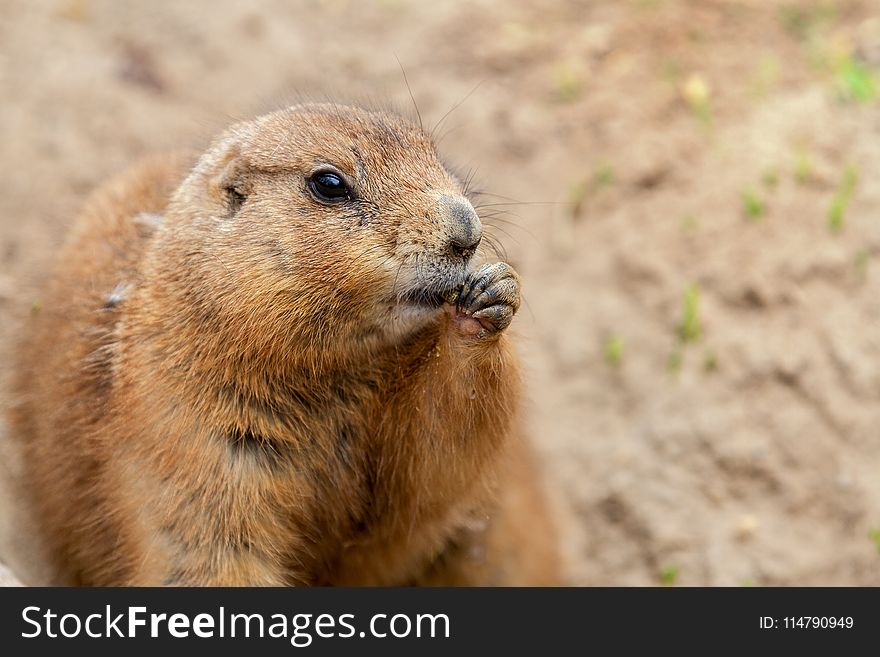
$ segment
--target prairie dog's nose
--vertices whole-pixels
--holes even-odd
[[[469,201],[463,197],[454,197],[441,195],[439,200],[441,215],[447,228],[449,250],[457,257],[468,258],[475,252],[480,243],[482,235],[482,224],[475,210]]]

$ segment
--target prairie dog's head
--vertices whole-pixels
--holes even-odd
[[[438,314],[446,292],[462,283],[482,236],[482,225],[459,180],[444,168],[429,137],[415,125],[388,113],[327,104],[300,105],[233,126],[213,144],[175,195],[170,210],[169,232],[186,236],[195,266],[216,261],[224,278],[223,296],[215,300],[221,315],[228,304],[250,306],[250,317],[269,306],[296,321],[323,318],[322,325],[348,326],[348,332],[404,334]]]

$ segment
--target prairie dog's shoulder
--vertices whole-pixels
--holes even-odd
[[[29,366],[21,368],[22,388],[30,388],[26,380],[32,376],[42,377],[42,389],[50,389],[56,379],[55,372],[80,370],[85,359],[105,342],[115,320],[113,310],[136,282],[143,253],[162,218],[171,197],[195,159],[183,153],[150,157],[100,186],[90,196],[77,216],[54,265],[55,272],[45,293],[39,300],[38,310],[27,320],[29,337],[22,345],[21,358]],[[52,366],[37,369],[33,364],[48,359]]]
[[[99,187],[88,199],[67,240],[60,259],[59,267],[67,271],[71,266],[83,267],[77,272],[91,280],[101,273],[127,265],[138,259],[142,245],[160,223],[172,195],[194,162],[195,157],[182,153],[149,157]],[[88,243],[88,257],[84,259],[81,247]]]
[[[136,274],[145,247],[161,222],[170,199],[194,161],[194,157],[182,153],[149,157],[101,185],[90,195],[72,226],[54,266],[57,272],[63,272],[62,276],[53,276],[42,303],[37,325],[53,324],[52,317],[59,317],[61,326],[93,321],[92,313],[114,302]]]

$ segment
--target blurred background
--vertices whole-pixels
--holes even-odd
[[[200,149],[229,122],[307,98],[380,101],[414,116],[401,65],[426,126],[437,125],[444,158],[495,196],[488,221],[524,280],[525,306],[515,322],[529,386],[526,416],[560,527],[567,580],[576,585],[880,585],[880,1],[652,0],[424,2],[401,0],[119,2],[114,0],[0,0],[0,361],[9,364],[20,319],[40,308],[40,288],[67,229],[89,190],[144,155],[182,147]],[[40,576],[11,488],[0,488],[0,556],[33,582]],[[6,481],[19,465],[0,435],[0,480]],[[8,391],[9,366],[3,366],[1,384]]]

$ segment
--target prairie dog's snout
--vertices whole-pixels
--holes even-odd
[[[447,238],[448,250],[453,257],[468,260],[474,253],[478,247],[482,237],[482,224],[473,206],[466,198],[440,195],[438,204],[441,217],[447,231]]]

